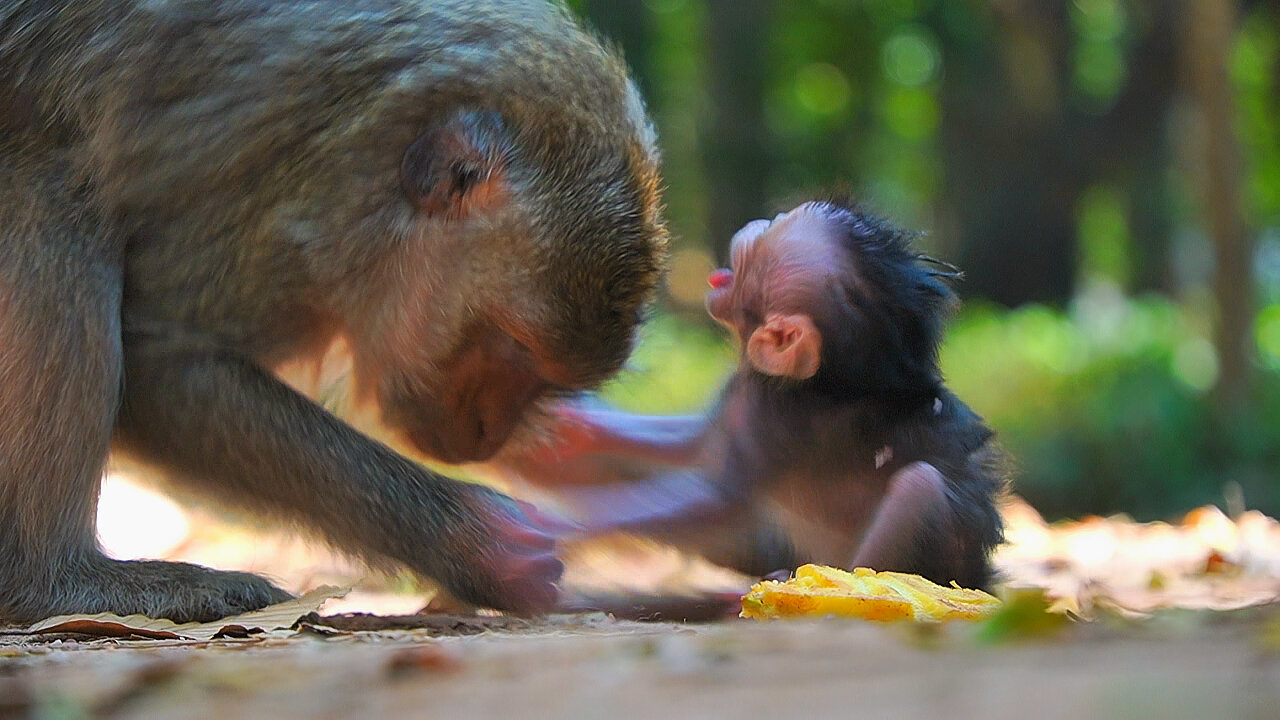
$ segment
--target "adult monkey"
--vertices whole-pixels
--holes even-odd
[[[625,69],[553,3],[488,0],[261,2],[249,0],[15,1],[0,7],[0,618],[20,624],[54,613],[112,611],[200,621],[262,606],[287,596],[259,577],[174,563],[114,561],[97,550],[93,520],[100,474],[109,447],[137,455],[205,493],[306,527],[376,563],[398,563],[438,580],[462,601],[530,613],[550,607],[561,568],[546,521],[503,495],[434,474],[366,438],[279,382],[268,368],[322,350],[340,336],[352,349],[355,389],[425,454],[456,463],[492,456],[543,396],[593,386],[620,367],[659,274],[664,245],[653,134]]]

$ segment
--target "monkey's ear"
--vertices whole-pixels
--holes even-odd
[[[812,377],[819,368],[822,342],[820,333],[808,315],[800,314],[785,315],[776,313],[768,316],[763,324],[753,331],[746,345],[746,352],[749,363],[758,371],[771,376],[786,377],[799,380]]]
[[[401,164],[401,186],[406,199],[428,216],[458,219],[499,204],[507,198],[505,172],[511,145],[500,116],[493,111],[465,110],[444,119],[413,142],[405,152]]]

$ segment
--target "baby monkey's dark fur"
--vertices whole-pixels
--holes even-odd
[[[823,340],[818,370],[805,380],[771,376],[757,370],[745,356],[707,418],[646,418],[588,409],[577,418],[610,448],[565,458],[560,484],[612,474],[618,482],[562,492],[597,527],[639,531],[757,577],[808,562],[918,573],[937,582],[984,588],[991,581],[990,553],[1002,539],[1002,522],[995,504],[1004,484],[991,429],[944,386],[937,359],[944,318],[955,298],[943,280],[958,276],[956,269],[915,253],[906,234],[845,202],[815,203],[836,238],[838,269],[828,274],[816,267],[749,277],[752,263],[764,263],[758,246],[746,250],[734,268],[735,295],[713,314],[737,331],[744,346],[777,300],[780,283],[795,282],[800,275],[824,275],[817,292],[785,310],[809,315]]]
[[[817,375],[806,381],[780,381],[742,367],[725,390],[722,408],[741,396],[748,405],[747,435],[729,439],[730,453],[751,461],[737,464],[745,482],[764,491],[751,508],[768,530],[752,532],[760,549],[731,563],[742,570],[758,573],[811,561],[847,566],[858,551],[856,544],[870,519],[872,501],[885,495],[896,474],[916,463],[929,463],[944,479],[947,517],[930,517],[909,540],[910,552],[877,569],[915,572],[943,584],[954,580],[968,587],[986,587],[990,577],[989,554],[1002,538],[1002,523],[994,503],[1003,486],[990,431],[976,414],[945,388],[937,363],[944,316],[955,298],[939,277],[955,274],[924,266],[925,258],[912,251],[908,236],[886,222],[844,204],[830,203],[845,256],[839,282],[830,286],[830,303],[810,309],[825,342]],[[810,523],[835,534],[834,541],[805,541],[797,523]],[[844,510],[837,498],[843,494],[867,497]],[[773,541],[777,558],[764,549]]]

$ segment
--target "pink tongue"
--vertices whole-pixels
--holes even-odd
[[[733,271],[726,269],[716,269],[708,276],[708,282],[711,288],[716,289],[720,289],[726,287],[732,283],[733,277]]]

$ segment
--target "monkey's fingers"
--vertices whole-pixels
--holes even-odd
[[[547,612],[554,608],[559,598],[558,582],[563,573],[564,567],[562,562],[552,551],[523,555],[511,557],[501,568],[495,568],[506,599],[500,609],[514,615],[533,615]]]
[[[476,538],[478,553],[471,556],[467,566],[456,568],[460,572],[452,578],[440,578],[455,596],[468,603],[519,615],[531,615],[546,612],[553,608],[559,596],[557,585],[565,569],[555,551],[558,538],[567,524],[525,503],[488,490],[476,489],[476,499],[484,503],[477,511],[484,527],[480,537]]]

